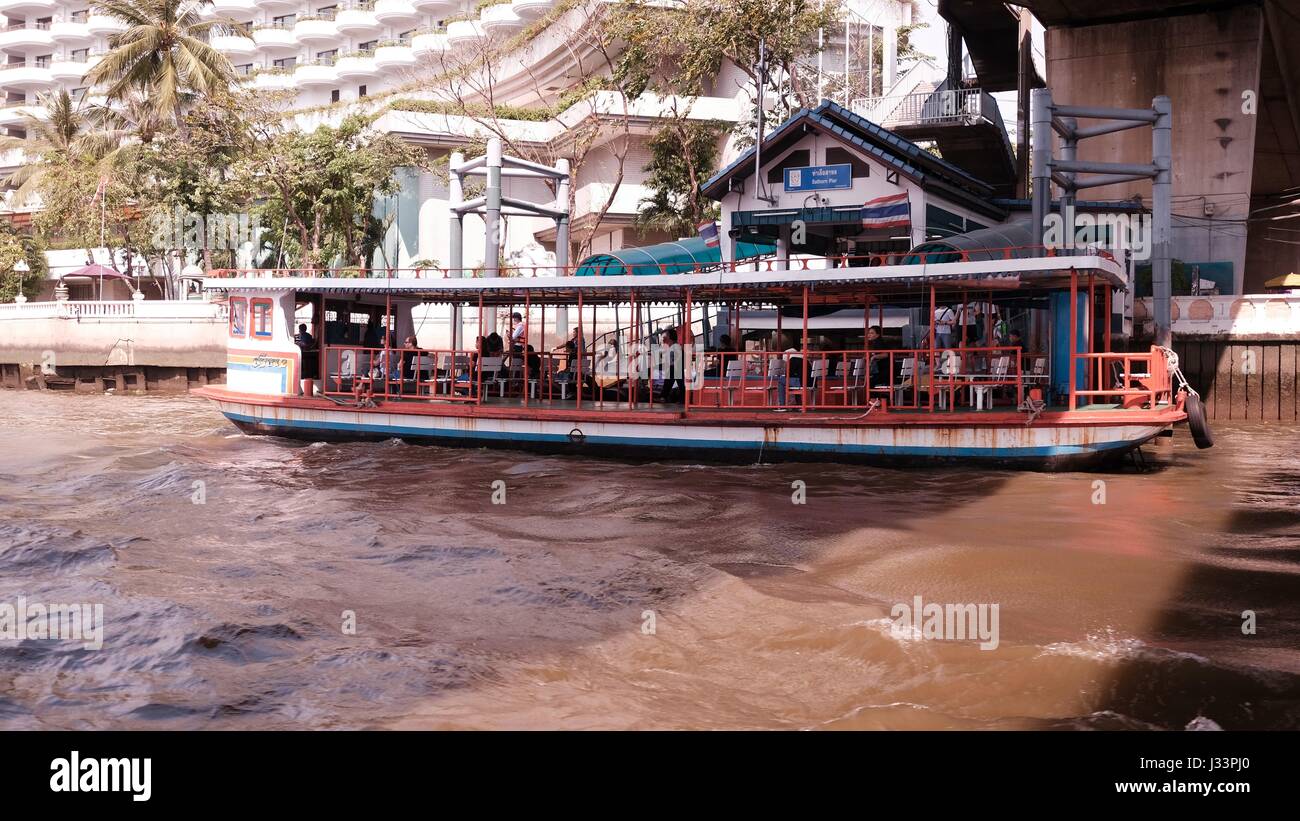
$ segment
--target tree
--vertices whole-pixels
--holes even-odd
[[[290,261],[303,268],[316,269],[340,262],[345,266],[368,268],[388,226],[375,212],[376,197],[395,195],[399,190],[398,169],[423,165],[424,157],[398,136],[376,132],[365,117],[354,115],[343,120],[338,127],[321,126],[312,132],[280,131],[282,121],[264,115],[253,120],[245,154],[234,171],[260,201],[259,212],[267,236]]]
[[[0,220],[0,302],[12,302],[20,292],[30,298],[36,296],[48,272],[43,244],[37,236],[19,233],[9,220]],[[13,270],[20,259],[25,261],[30,269],[25,275]]]
[[[188,96],[209,94],[228,89],[233,82],[234,72],[229,60],[202,39],[214,28],[223,24],[221,20],[201,21],[199,9],[211,0],[94,0],[92,5],[129,26],[128,30],[109,36],[109,53],[87,73],[85,80],[90,85],[108,84],[107,96],[113,100],[126,98],[133,90],[148,90],[150,103],[156,112],[170,114],[177,128],[184,132],[182,113]]]
[[[25,138],[8,136],[0,138],[0,151],[21,150],[30,158],[4,180],[7,185],[14,186],[13,201],[18,206],[24,205],[40,187],[51,162],[58,163],[63,157],[84,156],[97,162],[106,157],[117,145],[114,135],[103,127],[103,119],[96,111],[86,109],[73,100],[65,89],[54,93],[41,95],[38,102],[49,113],[47,118],[24,114]]]
[[[653,135],[647,144],[651,154],[650,163],[642,169],[648,173],[644,184],[653,191],[650,196],[642,200],[637,222],[644,227],[663,229],[677,236],[693,236],[700,224],[718,218],[718,204],[701,193],[701,187],[717,165],[719,140],[729,127],[726,123],[715,121],[695,121],[675,117]]]

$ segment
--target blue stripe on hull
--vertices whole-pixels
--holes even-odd
[[[1041,458],[1084,455],[1137,446],[1142,442],[1126,440],[1096,443],[1088,446],[1064,445],[1011,448],[937,447],[854,445],[800,442],[765,443],[704,439],[677,439],[661,437],[631,437],[587,435],[583,441],[588,444],[600,444],[613,446],[691,449],[759,450],[787,452],[836,453],[882,456],[955,457],[994,459],[1023,458]],[[290,428],[305,431],[315,430],[398,437],[415,437],[508,442],[519,441],[561,444],[570,442],[567,435],[501,431],[473,431],[343,422],[270,419],[223,411],[228,419],[275,428]]]

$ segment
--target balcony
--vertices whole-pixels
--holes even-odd
[[[531,21],[539,19],[551,10],[556,4],[556,0],[513,0],[511,7],[516,15],[526,21]]]
[[[0,66],[0,87],[27,90],[35,90],[48,89],[56,84],[54,77],[48,64],[32,62],[12,62]]]
[[[95,36],[90,30],[86,20],[74,21],[56,19],[50,26],[51,35],[56,42],[63,43],[83,43],[93,40]]]
[[[485,36],[479,20],[459,20],[447,24],[447,38],[449,46],[455,48],[466,46],[479,41]]]
[[[252,77],[252,88],[261,91],[278,91],[291,90],[297,87],[295,76],[291,71],[277,68],[257,71]]]
[[[43,120],[48,120],[48,109],[40,103],[7,103],[0,106],[0,126],[21,126],[28,122],[28,117]]]
[[[337,12],[336,19],[338,30],[344,34],[367,34],[381,30],[382,26],[376,16],[376,12],[373,3],[366,0],[358,0],[347,7]]]
[[[420,14],[410,0],[378,0],[375,4],[375,13],[379,21],[387,25],[398,25],[418,21]]]
[[[56,56],[49,64],[50,71],[55,80],[69,82],[79,82],[90,69],[102,59],[102,54],[92,54],[72,56],[64,54]]]
[[[97,36],[106,36],[125,31],[127,27],[125,22],[104,12],[92,9],[89,13],[87,19],[87,25],[90,32]]]
[[[294,81],[297,87],[302,88],[337,85],[339,81],[339,74],[332,58],[297,64],[294,69]]]
[[[480,24],[484,32],[491,36],[511,34],[522,29],[526,23],[514,12],[511,3],[503,3],[482,9]]]
[[[54,41],[48,24],[30,23],[11,25],[0,30],[0,48],[52,47]]]
[[[298,51],[299,45],[293,30],[293,24],[273,23],[257,24],[253,29],[252,34],[253,41],[258,48],[270,52],[285,54]]]
[[[218,33],[214,33],[209,41],[212,47],[223,54],[244,57],[253,55],[256,51],[257,47],[253,38],[242,31],[225,31]]]
[[[330,16],[309,16],[298,18],[295,22],[293,30],[295,38],[299,43],[314,44],[323,44],[336,43],[341,39],[336,21]]]
[[[294,11],[300,8],[302,4],[297,0],[254,0],[255,4],[257,8],[269,11],[286,12]]]
[[[246,18],[254,13],[256,6],[254,0],[212,0],[210,8],[216,15],[240,19]]]
[[[337,59],[335,63],[338,77],[342,80],[360,80],[372,78],[378,75],[379,71],[374,57],[373,52],[358,52],[345,55]]]
[[[0,0],[0,16],[17,17],[25,17],[56,12],[60,5],[53,0]]]
[[[429,14],[436,18],[444,18],[455,14],[460,11],[462,4],[459,0],[411,0],[412,4],[419,12]]]
[[[408,68],[414,67],[416,61],[411,44],[407,42],[391,42],[386,45],[382,45],[375,50],[375,64],[381,70],[388,70]]]
[[[447,35],[445,31],[436,31],[434,32],[425,32],[415,35],[412,39],[412,47],[414,55],[417,59],[438,56],[448,49]]]

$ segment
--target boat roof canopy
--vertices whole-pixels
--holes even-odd
[[[696,237],[641,247],[627,248],[590,256],[581,263],[575,272],[575,276],[620,276],[625,275],[646,276],[704,271],[722,266],[721,249],[718,245],[709,246],[703,238]],[[775,242],[739,241],[736,248],[737,261],[746,261],[775,254]]]
[[[627,302],[634,290],[637,302],[681,302],[688,294],[696,302],[737,300],[774,304],[801,302],[804,286],[811,288],[810,299],[820,303],[870,297],[874,301],[889,299],[899,304],[918,302],[932,284],[947,295],[961,291],[1047,291],[1069,289],[1072,269],[1083,283],[1091,277],[1097,284],[1123,289],[1126,283],[1122,266],[1109,256],[1078,255],[882,266],[805,269],[785,267],[773,259],[757,264],[763,270],[647,275],[464,278],[446,277],[391,276],[380,270],[373,276],[285,276],[273,271],[243,271],[205,279],[205,289],[232,292],[286,292],[318,293],[345,298],[356,293],[385,294],[420,301],[470,304],[521,305],[530,298],[540,303],[561,305]]]

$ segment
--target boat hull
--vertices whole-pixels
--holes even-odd
[[[222,413],[246,433],[319,441],[374,440],[393,439],[452,446],[496,447],[581,456],[750,463],[772,461],[826,461],[883,464],[988,463],[1034,469],[1056,470],[1095,467],[1114,462],[1170,426],[1160,420],[1117,420],[1111,424],[1024,423],[1023,418],[1004,424],[921,424],[900,422],[892,425],[878,417],[870,424],[798,421],[781,425],[689,419],[667,413],[661,421],[628,421],[579,415],[517,416],[444,413],[432,414],[387,407],[365,409],[309,404],[263,403],[217,398]]]

